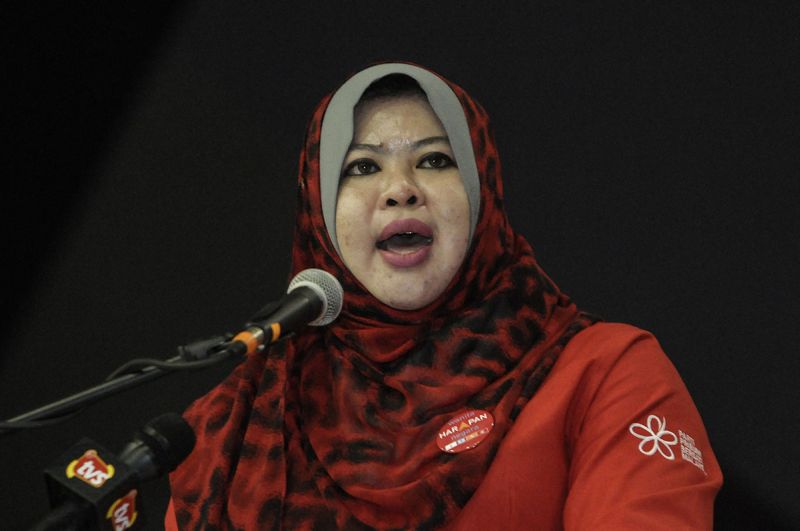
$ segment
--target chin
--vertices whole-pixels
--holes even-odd
[[[432,297],[430,292],[423,290],[418,293],[414,293],[409,290],[398,290],[397,292],[389,293],[384,293],[380,296],[376,296],[380,301],[389,306],[396,309],[409,311],[419,309],[431,303],[438,297],[439,293]]]
[[[419,309],[423,307],[429,303],[429,302],[407,301],[385,301],[384,303],[391,307],[395,309],[407,311],[411,311]]]

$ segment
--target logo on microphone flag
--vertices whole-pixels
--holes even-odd
[[[101,488],[107,480],[114,476],[115,471],[114,467],[103,460],[94,449],[89,449],[79,458],[70,462],[66,469],[66,478],[70,478],[76,477],[93,487],[97,488]]]
[[[106,519],[110,519],[115,531],[123,531],[132,527],[134,524],[138,515],[136,508],[136,503],[137,489],[132,489],[123,497],[115,501],[109,508],[106,514]]]

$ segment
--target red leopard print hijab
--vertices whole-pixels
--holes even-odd
[[[326,96],[312,117],[300,162],[297,220],[292,253],[292,274],[313,266],[333,273],[341,282],[346,293],[341,317],[325,328],[311,328],[262,354],[249,358],[212,392],[195,402],[184,414],[196,431],[198,445],[190,456],[171,476],[173,501],[180,529],[432,529],[444,527],[471,498],[520,411],[534,394],[569,339],[594,321],[578,310],[537,265],[530,245],[510,227],[503,206],[500,164],[485,111],[459,87],[447,82],[465,113],[479,180],[480,207],[466,261],[447,289],[433,304],[416,311],[398,311],[380,303],[349,273],[337,253],[324,223],[320,187],[320,141],[322,121],[331,98]],[[495,426],[478,447],[458,453],[445,453],[436,445],[437,434],[446,422],[468,409],[483,409],[493,414]]]

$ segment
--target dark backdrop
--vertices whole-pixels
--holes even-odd
[[[265,3],[202,2],[80,6],[71,3],[6,12],[2,40],[8,60],[3,126],[7,155],[3,194],[3,309],[0,369],[0,417],[7,418],[93,384],[130,357],[171,357],[176,345],[220,331],[234,331],[257,308],[283,291],[287,277],[296,166],[306,123],[316,102],[354,71],[377,59],[411,60],[433,68],[463,86],[484,104],[492,117],[504,165],[508,209],[514,226],[530,239],[545,270],[585,309],[653,331],[683,376],[703,416],[727,480],[716,507],[720,529],[774,529],[798,525],[798,368],[798,148],[797,120],[798,10],[793,2],[699,8],[641,2],[625,7],[524,3],[511,7],[464,2],[434,3],[319,2],[315,9],[281,8]],[[47,506],[41,469],[84,434],[118,450],[135,428],[164,411],[179,411],[225,376],[231,365],[199,373],[174,375],[98,404],[64,425],[0,437],[0,527],[14,529],[30,524]],[[144,489],[155,530],[168,497],[166,480]]]

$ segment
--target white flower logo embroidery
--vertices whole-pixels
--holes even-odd
[[[666,430],[666,423],[664,417],[660,418],[655,415],[648,415],[646,426],[640,423],[634,423],[629,426],[629,432],[637,438],[642,439],[639,445],[639,450],[644,454],[649,456],[654,455],[657,451],[665,458],[672,461],[676,458],[671,447],[678,443],[678,439],[674,432]]]

